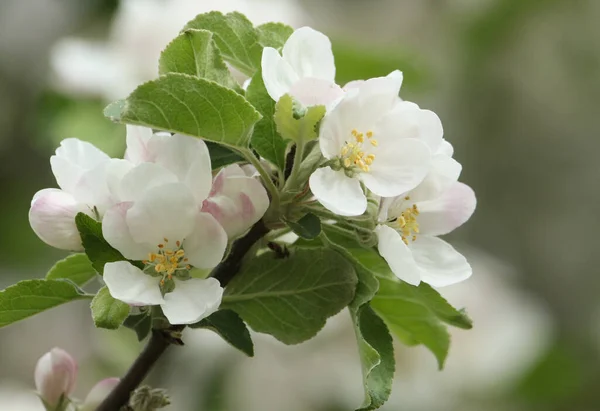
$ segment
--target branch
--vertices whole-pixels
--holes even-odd
[[[260,239],[269,232],[269,230],[262,219],[255,223],[252,227],[245,235],[234,242],[230,252],[226,258],[213,269],[211,276],[218,280],[223,288],[230,282],[240,269],[245,255],[252,247]]]

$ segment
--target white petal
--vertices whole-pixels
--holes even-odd
[[[221,170],[213,182],[213,188],[209,197],[202,205],[202,211],[210,213],[224,228],[230,240],[242,234],[246,231],[263,216],[269,205],[269,200],[266,190],[258,180],[250,177],[246,177],[239,165],[231,165]]]
[[[451,157],[453,156],[454,150],[452,144],[445,139],[443,139],[437,152],[439,154],[444,154]]]
[[[316,170],[310,177],[309,182],[311,191],[321,204],[331,211],[339,215],[346,216],[355,216],[363,214],[366,210],[367,204],[367,199],[361,187],[358,179],[347,177],[343,171],[335,171],[328,167],[324,167]]]
[[[69,138],[62,141],[60,147],[56,149],[56,154],[52,156],[50,160],[52,171],[60,187],[67,192],[71,192],[84,172],[93,168],[105,161],[110,157],[90,143],[74,138]]]
[[[322,33],[308,27],[303,27],[294,31],[285,44],[282,51],[283,59],[288,62],[300,78],[307,77],[317,78],[333,82],[335,79],[335,67],[334,58],[329,38]]]
[[[423,236],[419,236],[415,242],[411,243],[410,247],[415,260],[423,272],[421,280],[435,287],[443,287],[463,281],[471,276],[472,270],[464,256],[456,251],[451,245],[436,237]]]
[[[171,293],[167,293],[164,298],[165,302],[162,305],[163,312],[171,324],[193,324],[207,317],[216,311],[220,305],[223,293],[223,289],[215,278],[209,278],[207,279],[192,279],[185,281],[176,281],[176,287]]]
[[[430,236],[434,236],[447,234],[463,224],[471,217],[476,207],[476,199],[474,191],[467,185],[456,181],[449,189],[444,192],[441,196],[434,200],[418,203],[417,204],[419,211],[418,220],[421,234]]]
[[[185,239],[183,243],[184,253],[194,267],[205,269],[215,267],[222,259],[227,246],[227,236],[224,230],[214,217],[207,213],[201,212],[197,214],[193,230]]]
[[[410,249],[403,241],[399,233],[390,227],[385,225],[379,225],[376,229],[376,233],[378,237],[378,250],[381,256],[385,259],[393,273],[400,279],[412,285],[418,285],[422,278],[423,273],[415,261]]]
[[[182,240],[193,230],[197,209],[197,204],[188,187],[181,183],[170,183],[150,188],[145,191],[140,200],[135,202],[128,212],[126,218],[127,224],[134,241],[138,243],[149,243],[157,245],[163,243],[165,238],[173,242]]]
[[[106,183],[112,204],[115,204],[122,201],[126,201],[126,195],[121,190],[121,183],[125,175],[134,168],[134,164],[127,160],[115,159],[111,159],[108,163],[106,171]]]
[[[395,139],[390,135],[374,134],[379,141],[379,146],[371,150],[375,157],[369,172],[359,173],[360,178],[371,191],[379,196],[388,197],[397,196],[415,188],[426,176],[430,166],[431,157],[430,152],[426,145],[415,139]]]
[[[141,199],[145,192],[151,188],[165,184],[178,182],[177,176],[163,166],[153,163],[141,163],[131,169],[128,173],[124,175],[119,185],[118,194],[120,201],[135,201]]]
[[[147,127],[128,125],[126,127],[126,143],[127,147],[124,158],[136,164],[153,161],[152,153],[149,152],[148,148],[148,144],[153,134],[152,129]]]
[[[456,160],[444,154],[437,154],[432,157],[431,167],[425,179],[413,190],[408,194],[413,202],[419,202],[431,200],[438,198],[452,186],[458,180],[462,167]]]
[[[157,244],[151,243],[137,243],[133,240],[126,221],[126,217],[129,210],[133,205],[133,202],[122,202],[112,207],[106,212],[102,222],[102,228],[103,236],[110,245],[122,253],[126,258],[134,260],[142,260],[147,258],[149,252],[154,251]]]
[[[119,261],[105,264],[103,278],[107,286],[112,297],[131,305],[156,305],[164,302],[159,286],[159,278],[148,275],[141,270],[130,263],[125,261]]]
[[[72,195],[58,189],[45,189],[36,193],[32,201],[29,213],[29,221],[33,230],[41,240],[50,245],[57,248],[67,250],[78,251],[83,249],[80,236],[75,223],[75,217],[77,213],[82,212],[92,216],[91,210],[83,204],[77,202]]]
[[[86,204],[91,208],[96,208],[101,217],[107,209],[116,203],[116,196],[113,196],[113,190],[118,186],[118,182],[122,175],[126,173],[131,166],[126,160],[116,159],[110,159],[99,164],[93,168],[84,172],[72,191],[75,198],[80,202]]]
[[[81,409],[81,411],[95,411],[102,402],[110,393],[120,382],[120,378],[107,378],[95,384],[86,397]]]
[[[268,93],[274,101],[278,101],[281,97],[289,92],[293,84],[300,79],[288,62],[286,62],[274,48],[266,47],[263,50],[261,65],[263,82]]]
[[[398,89],[400,89],[402,85],[403,81],[403,73],[399,70],[394,70],[386,76],[386,77],[391,79],[395,81],[397,84]]]
[[[288,93],[305,106],[323,105],[328,106],[332,106],[332,104],[344,96],[344,92],[338,85],[331,81],[315,78],[305,77],[294,83]]]

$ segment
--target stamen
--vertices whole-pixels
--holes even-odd
[[[179,247],[181,246],[181,243],[178,239],[176,242],[176,246]]]
[[[375,155],[370,153],[366,153],[363,146],[365,134],[354,129],[350,132],[355,141],[347,141],[345,145],[340,149],[342,163],[345,168],[349,168],[356,167],[364,172],[368,172],[375,159]],[[368,139],[372,146],[377,146],[377,140],[371,139],[374,134],[371,130],[365,132]]]
[[[420,229],[416,217],[420,214],[416,204],[404,211],[397,217],[396,222],[400,232],[403,242],[408,245],[410,239],[414,242],[417,238],[417,234],[420,234]]]

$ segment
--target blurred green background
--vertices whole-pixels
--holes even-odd
[[[600,410],[600,259],[598,233],[600,229],[600,138],[596,124],[600,111],[600,0],[3,0],[0,7],[0,288],[25,278],[41,277],[62,253],[43,244],[28,227],[27,212],[32,195],[39,189],[56,186],[47,161],[62,138],[73,137],[89,140],[112,155],[120,155],[124,147],[124,128],[104,120],[101,109],[112,99],[125,96],[132,86],[155,76],[157,53],[193,15],[210,10],[240,10],[257,24],[277,19],[297,27],[309,25],[328,34],[333,41],[340,85],[353,79],[384,75],[397,67],[406,74],[401,96],[438,113],[463,169],[462,179],[476,190],[479,206],[473,218],[450,239],[471,260],[475,274],[467,282],[440,290],[455,306],[466,307],[476,323],[473,331],[452,331],[453,343],[445,371],[438,372],[433,356],[424,349],[398,346],[396,384],[386,410],[423,411],[529,410],[576,411]],[[289,348],[266,336],[256,336],[256,358],[246,359],[209,332],[186,331],[187,348],[172,350],[150,377],[153,384],[169,388],[176,411],[346,411],[358,406],[362,398],[360,366],[348,314],[341,314],[313,341]],[[0,330],[0,410],[42,410],[28,391],[33,387],[33,368],[40,355],[57,345],[69,351],[80,361],[79,396],[83,397],[97,379],[122,374],[140,349],[133,333],[94,330],[85,302],[72,304]]]

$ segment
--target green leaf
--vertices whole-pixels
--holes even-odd
[[[128,316],[130,311],[130,306],[123,302],[115,299],[111,296],[107,287],[102,287],[91,302],[92,317],[96,326],[96,327],[114,330],[120,327]]]
[[[48,280],[37,279],[22,281],[5,289],[0,292],[0,327],[2,327],[71,301],[91,298],[92,296],[84,293],[76,286],[68,280]]]
[[[83,286],[95,278],[97,273],[88,257],[82,253],[80,253],[71,255],[64,259],[57,262],[49,271],[46,276],[46,280],[63,279],[68,279],[78,286]]]
[[[189,326],[192,328],[202,328],[209,329],[220,335],[227,342],[250,357],[254,357],[254,349],[252,340],[249,332],[243,320],[234,311],[228,310],[219,310],[208,317],[195,324]]]
[[[269,22],[256,27],[258,34],[260,44],[265,47],[271,47],[276,49],[280,49],[295,30],[291,27],[282,23]]]
[[[134,314],[127,317],[123,323],[124,326],[132,330],[136,333],[138,340],[141,341],[145,339],[151,331],[152,325],[152,319],[149,313],[142,313],[138,314]]]
[[[273,116],[275,112],[275,103],[267,92],[263,81],[261,72],[259,71],[254,75],[246,92],[246,97],[251,104],[261,113],[262,119],[255,125],[254,132],[251,139],[251,147],[263,157],[275,165],[282,171],[285,166],[285,155],[287,144],[279,134],[277,130]]]
[[[83,246],[86,254],[91,262],[93,267],[98,273],[103,274],[104,265],[109,262],[122,261],[126,261],[122,254],[111,246],[104,238],[102,234],[102,227],[101,223],[95,220],[86,214],[82,213],[78,213],[75,218],[76,225],[81,237]]]
[[[309,141],[317,138],[319,125],[326,112],[326,107],[321,105],[317,106],[311,106],[307,108],[303,116],[299,118],[294,111],[294,107],[295,103],[292,97],[288,93],[280,98],[276,105],[274,119],[278,131],[284,140],[291,140],[296,142],[301,141]]]
[[[159,74],[176,73],[186,74],[213,81],[221,85],[235,90],[241,93],[241,88],[230,72],[223,60],[219,50],[213,40],[213,33],[206,30],[202,30],[188,29],[183,32],[170,43],[161,54],[159,62]]]
[[[206,141],[210,156],[212,169],[215,170],[227,165],[238,162],[244,161],[244,158],[233,150],[227,147],[221,145],[217,143]]]
[[[269,334],[286,344],[295,344],[313,338],[324,325],[327,318],[337,313],[351,301],[354,295],[357,281],[355,272],[351,264],[332,250],[324,249],[298,249],[288,258],[278,259],[273,252],[264,253],[248,262],[226,288],[222,306],[236,311],[255,331]]]
[[[202,138],[234,147],[246,147],[255,123],[262,117],[246,99],[234,91],[211,81],[177,73],[169,73],[138,87],[127,99],[120,118],[122,122],[139,125]]]
[[[286,224],[292,229],[294,233],[301,237],[309,240],[318,237],[321,232],[321,223],[319,218],[312,213],[308,213],[296,222],[292,221],[286,221]]]
[[[121,113],[125,105],[125,100],[118,100],[113,102],[106,106],[103,112],[104,116],[112,121],[119,122],[121,118]]]
[[[252,76],[260,66],[262,52],[262,48],[258,41],[258,35],[252,24],[243,14],[236,12],[229,13],[225,15],[219,12],[214,11],[205,14],[201,14],[196,17],[185,26],[185,29],[199,29],[211,31],[214,35],[214,39],[224,59],[238,69],[247,75]]]

